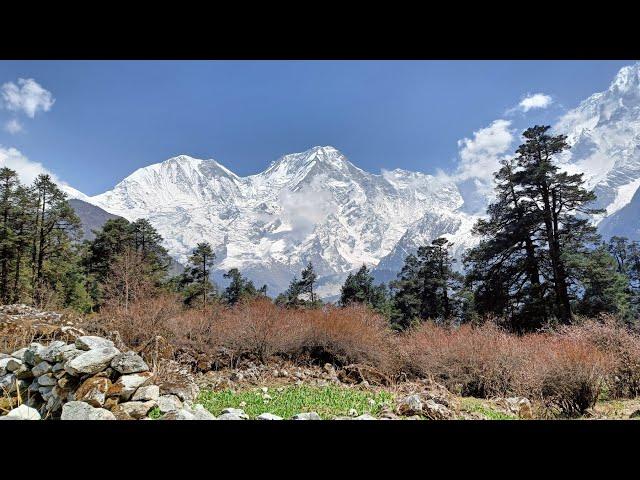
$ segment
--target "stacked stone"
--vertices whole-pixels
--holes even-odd
[[[174,412],[186,407],[191,414],[190,406],[198,393],[196,385],[185,386],[170,383],[161,397],[160,386],[152,384],[152,374],[142,357],[133,352],[120,352],[111,340],[95,336],[82,336],[69,344],[62,341],[53,341],[47,346],[36,343],[0,358],[0,388],[15,399],[19,398],[22,405],[3,418],[60,418],[64,420],[87,419],[144,419],[157,406],[162,413]],[[201,412],[198,416],[203,419],[206,415]]]

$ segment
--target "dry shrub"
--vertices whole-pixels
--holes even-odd
[[[539,400],[556,412],[566,415],[582,413],[595,404],[610,370],[610,356],[602,352],[583,336],[562,334],[531,334],[520,336],[507,333],[494,325],[488,323],[481,326],[464,325],[458,328],[446,329],[430,324],[425,324],[406,334],[400,343],[405,367],[410,372],[419,376],[432,376],[451,390],[462,395],[486,398],[516,395]]]
[[[594,406],[600,395],[610,370],[610,358],[585,339],[580,337],[556,334],[533,334],[521,339],[526,346],[523,351],[527,352],[527,360],[522,377],[525,381],[520,385],[521,394],[541,400],[546,406],[559,413],[571,416],[582,414],[589,408]]]
[[[492,323],[476,327],[465,325],[455,328],[443,328],[430,323],[425,323],[404,335],[400,343],[405,367],[410,373],[420,377],[433,376],[451,390],[462,395],[486,398],[513,394],[516,377],[521,373],[526,357],[518,348],[517,338],[508,334]]]
[[[631,330],[611,315],[604,315],[596,320],[587,320],[578,325],[565,328],[560,331],[561,334],[585,340],[598,348],[601,352],[609,357],[611,370],[607,381],[608,393],[611,398],[633,398],[640,395],[640,336]]]

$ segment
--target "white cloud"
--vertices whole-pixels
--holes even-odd
[[[527,112],[532,109],[541,109],[549,107],[553,102],[553,100],[551,96],[541,93],[534,94],[528,94],[522,99],[518,105],[518,108],[524,112]]]
[[[16,119],[14,119],[7,121],[4,125],[4,130],[9,133],[11,134],[15,134],[19,133],[23,131],[23,127],[21,123]]]
[[[473,138],[465,138],[458,141],[459,153],[459,163],[455,174],[456,180],[462,181],[474,178],[491,180],[494,172],[499,168],[499,162],[511,148],[514,139],[515,129],[511,129],[511,121],[502,119],[494,120],[488,127],[477,130],[473,134]]]
[[[49,111],[54,104],[55,100],[50,92],[44,88],[33,79],[24,79],[20,78],[16,83],[12,82],[8,82],[2,85],[0,92],[4,101],[4,106],[9,110],[23,113],[33,119],[38,111]]]
[[[7,167],[17,172],[22,183],[29,184],[40,174],[49,174],[56,183],[60,183],[56,176],[42,165],[40,163],[31,161],[18,150],[12,147],[6,148],[0,145],[0,168]]]

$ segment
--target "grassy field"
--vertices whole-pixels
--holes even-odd
[[[324,419],[330,419],[336,416],[346,416],[352,408],[358,415],[369,413],[376,416],[384,406],[393,404],[393,397],[389,392],[381,391],[377,392],[363,391],[351,388],[335,386],[319,387],[303,385],[270,388],[265,392],[261,389],[256,389],[234,392],[230,390],[215,391],[203,391],[197,401],[217,417],[225,407],[242,408],[252,419],[264,412],[268,412],[287,419],[298,413],[315,411]]]

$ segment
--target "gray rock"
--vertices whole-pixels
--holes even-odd
[[[376,418],[369,414],[362,414],[362,415],[355,417],[354,420],[377,420]]]
[[[292,417],[293,420],[321,420],[321,417],[315,412],[306,412],[304,413],[300,413]]]
[[[76,348],[82,350],[87,351],[96,349],[100,349],[109,347],[114,348],[115,346],[113,342],[107,339],[101,337],[95,336],[81,336],[76,339],[75,344]]]
[[[419,395],[415,394],[402,398],[398,403],[397,410],[400,415],[407,416],[419,415],[422,413],[423,405]]]
[[[12,359],[12,357],[7,357],[0,359],[0,376],[3,376],[10,372],[8,371],[7,366]]]
[[[114,357],[120,353],[119,350],[114,347],[103,347],[90,350],[66,362],[64,367],[67,372],[73,375],[86,374],[95,374],[107,368]],[[80,337],[84,339],[88,337]]]
[[[6,416],[22,420],[40,420],[41,418],[39,412],[35,409],[23,404],[11,410]]]
[[[40,354],[46,347],[45,347],[39,343],[35,342],[30,344],[30,345],[24,353],[23,356],[23,361],[30,365],[36,365],[42,361]]]
[[[65,362],[77,357],[86,351],[75,348],[75,345],[70,345],[68,349],[64,349],[60,351],[55,360],[64,364]]]
[[[139,373],[121,376],[114,384],[112,389],[109,393],[109,396],[119,397],[123,401],[129,400],[138,388],[144,386],[151,381],[152,375],[149,371]]]
[[[43,400],[47,401],[53,394],[53,387],[51,386],[40,386],[38,389],[38,393],[42,396]]]
[[[0,392],[12,393],[16,391],[16,378],[15,374],[11,373],[7,373],[4,375],[0,376]]]
[[[173,395],[163,395],[158,397],[158,406],[161,412],[165,413],[179,410],[183,408],[183,404],[181,400],[177,396]]]
[[[28,348],[26,347],[24,347],[20,349],[12,353],[11,352],[11,357],[13,357],[22,361],[24,361],[24,355]]]
[[[6,370],[9,372],[14,372],[18,370],[19,368],[23,366],[23,361],[16,358],[10,357],[9,357],[8,361],[6,364]]]
[[[192,381],[184,376],[184,378],[177,380],[163,382],[160,386],[160,393],[164,395],[169,394],[176,395],[182,402],[194,402],[199,393],[199,387]]]
[[[238,415],[233,414],[229,413],[224,413],[217,417],[217,420],[245,420],[248,418],[244,418]]]
[[[62,371],[64,371],[64,363],[62,362],[58,362],[53,365],[51,369],[52,372],[55,373]]]
[[[225,414],[234,415],[240,417],[240,419],[247,419],[249,418],[247,414],[242,409],[232,408],[226,408],[221,411],[221,412],[224,416]]]
[[[34,376],[29,366],[25,364],[22,364],[18,369],[13,372],[16,376],[16,378],[26,380],[34,378]]]
[[[156,385],[151,385],[138,388],[131,398],[132,401],[147,401],[151,400],[157,402],[159,399],[159,387]]]
[[[48,362],[44,361],[42,361],[32,368],[32,373],[34,377],[39,377],[47,373],[51,372],[52,368],[52,367]]]
[[[126,352],[115,356],[111,362],[111,367],[122,374],[130,374],[134,373],[145,372],[149,370],[148,366],[144,361],[141,356],[133,352]]]
[[[45,361],[49,362],[54,363],[59,352],[64,348],[68,348],[66,343],[62,341],[53,341],[46,347],[40,352],[40,357]]]
[[[151,400],[146,402],[136,401],[132,401],[119,404],[118,407],[125,413],[131,417],[135,419],[139,419],[146,416],[150,410],[157,406],[157,402]]]
[[[49,386],[53,387],[53,386],[57,385],[57,379],[50,374],[46,374],[38,377],[38,381],[39,385],[44,386]]]
[[[196,404],[190,411],[193,415],[195,420],[216,420],[216,417],[207,410],[200,404]]]
[[[183,409],[172,411],[167,413],[160,418],[162,420],[194,420],[195,418],[193,414]]]
[[[101,408],[95,408],[84,402],[72,401],[63,405],[62,409],[61,420],[116,420],[115,416],[108,410]]]
[[[283,420],[283,418],[273,414],[269,413],[262,413],[255,418],[258,420]]]

